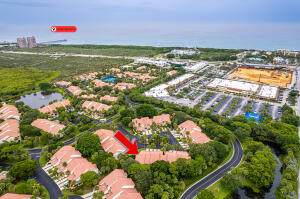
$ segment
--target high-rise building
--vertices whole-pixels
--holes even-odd
[[[17,38],[17,43],[20,48],[27,48],[28,46],[26,39],[24,37],[22,38]]]
[[[38,46],[36,44],[36,40],[34,36],[30,37],[27,37],[28,48],[32,48]]]

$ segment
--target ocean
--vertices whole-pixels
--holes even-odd
[[[279,49],[300,50],[300,24],[97,24],[89,25],[67,24],[50,24],[48,25],[23,27],[25,26],[0,26],[0,41],[16,41],[16,37],[30,36],[34,35],[38,42],[50,41],[64,39],[68,40],[65,44],[105,44],[128,45],[157,46],[170,46],[193,47],[225,48],[230,49],[250,49],[273,50]],[[49,28],[53,25],[75,25],[78,29],[76,33],[52,33]]]

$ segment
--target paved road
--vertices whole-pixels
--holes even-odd
[[[232,158],[225,164],[219,168],[215,171],[205,177],[187,189],[180,198],[181,199],[192,199],[196,197],[200,190],[207,188],[216,182],[223,177],[223,175],[230,171],[231,168],[234,167],[238,166],[238,165],[242,160],[243,154],[243,150],[239,141],[237,140],[236,140],[233,146],[234,146],[234,152]]]

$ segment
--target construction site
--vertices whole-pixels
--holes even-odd
[[[244,80],[256,83],[266,84],[274,86],[287,87],[291,84],[293,73],[292,71],[286,68],[269,67],[257,66],[252,66],[242,65],[234,69],[228,74],[227,78],[232,79],[240,80]]]

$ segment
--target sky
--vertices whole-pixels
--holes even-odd
[[[103,26],[109,35],[113,31],[122,31],[127,28],[137,31],[141,28],[144,32],[149,31],[162,31],[162,34],[172,34],[172,31],[181,31],[179,27],[185,27],[184,31],[192,31],[196,28],[198,32],[200,26],[215,24],[214,31],[216,27],[235,24],[246,25],[248,29],[252,27],[271,27],[282,26],[281,31],[284,31],[286,25],[289,25],[288,31],[294,31],[295,26],[299,26],[300,22],[300,0],[0,0],[0,41],[5,40],[9,40],[17,36],[24,34],[36,34],[44,37],[44,40],[54,38],[49,32],[50,25],[75,25],[80,30],[96,31],[100,31]],[[266,34],[272,33],[272,30],[267,33]],[[161,30],[165,27],[166,31]],[[118,29],[114,27],[123,27]]]

